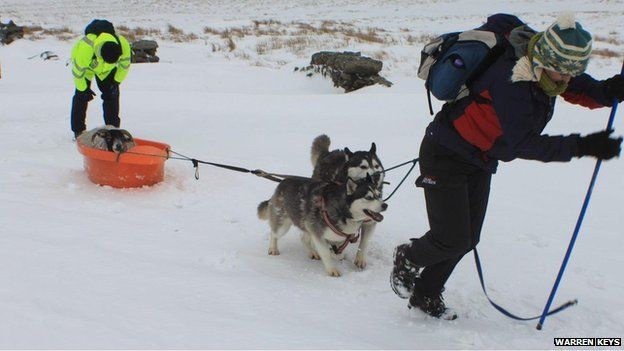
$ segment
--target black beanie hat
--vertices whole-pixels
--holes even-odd
[[[108,63],[116,63],[121,55],[121,48],[119,44],[111,41],[107,41],[102,45],[100,53],[104,61]]]

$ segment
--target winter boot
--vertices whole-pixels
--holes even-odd
[[[416,308],[433,317],[446,320],[454,320],[457,318],[457,314],[451,309],[446,307],[441,293],[436,296],[428,296],[421,293],[418,288],[414,290],[409,300],[408,308]]]
[[[395,294],[404,299],[409,298],[414,288],[415,280],[419,278],[420,274],[420,269],[423,268],[414,264],[407,259],[407,251],[411,248],[412,242],[400,245],[395,248],[394,255],[394,264],[390,279],[390,284]]]

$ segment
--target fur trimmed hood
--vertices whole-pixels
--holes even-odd
[[[524,56],[518,59],[512,70],[512,74],[511,79],[512,82],[529,81],[538,81],[542,73],[542,69],[533,67],[532,63],[528,56]]]

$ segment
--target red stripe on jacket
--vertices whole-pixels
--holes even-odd
[[[580,94],[569,92],[564,92],[561,96],[568,102],[574,104],[583,106],[588,108],[593,109],[604,107],[603,105],[598,103],[592,98],[585,94]]]
[[[496,139],[502,135],[502,129],[497,115],[491,104],[487,103],[477,103],[477,101],[472,101],[466,108],[460,117],[453,121],[454,127],[462,137],[464,139],[484,152],[490,150]],[[492,100],[488,90],[486,90],[480,95],[490,101]]]

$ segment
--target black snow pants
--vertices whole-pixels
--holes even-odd
[[[418,239],[412,239],[412,245],[407,258],[415,264],[424,268],[415,286],[422,295],[433,296],[439,295],[455,267],[464,255],[472,250],[478,244],[487,206],[492,174],[466,161],[458,155],[426,137],[421,144],[419,161],[421,174],[415,185],[424,188],[430,230]]]
[[[96,82],[98,87],[101,92],[101,97],[103,101],[103,117],[106,125],[112,125],[116,127],[120,127],[119,108],[119,85],[114,79],[116,68],[102,81],[95,75]],[[93,98],[92,92],[90,88],[91,82],[87,80],[87,89],[83,92],[76,90],[72,100],[71,119],[71,128],[74,133],[80,133],[86,129],[86,115],[88,104]]]

